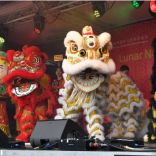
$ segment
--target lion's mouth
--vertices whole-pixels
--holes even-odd
[[[85,92],[89,92],[93,90],[94,90],[99,87],[100,84],[104,81],[105,77],[104,75],[98,72],[97,71],[90,68],[87,68],[87,69],[83,71],[79,74],[78,74],[71,76],[71,79],[76,85],[79,89]]]
[[[94,75],[95,75],[95,71],[90,68],[87,68],[87,69],[83,71],[79,74],[78,73],[78,77],[84,80],[89,80],[93,79]]]
[[[29,94],[39,87],[39,83],[34,80],[28,80],[21,78],[16,78],[15,80],[14,78],[13,84],[12,93],[18,97],[20,97],[25,96]]]

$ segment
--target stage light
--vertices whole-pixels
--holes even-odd
[[[46,17],[40,16],[37,12],[36,17],[35,15],[33,19],[34,21],[34,31],[39,34],[40,33],[42,33],[40,32],[44,30],[45,18]]]
[[[143,1],[131,1],[131,5],[136,9],[137,9],[145,2]]]
[[[36,28],[35,29],[34,31],[39,34],[40,32],[40,30]]]
[[[103,14],[104,16],[105,10],[104,2],[100,1],[96,2],[98,1],[93,1],[92,4],[93,5],[92,8],[94,17],[96,17],[97,18],[102,16]]]
[[[156,18],[156,13],[152,12],[150,8],[148,9],[151,16],[155,18]]]
[[[1,37],[0,38],[0,43],[4,43],[5,41],[5,39]]]
[[[150,3],[150,8],[152,12],[156,13],[156,4],[155,0],[151,0]]]
[[[7,39],[8,35],[8,28],[4,27],[2,26],[4,25],[1,25],[0,30],[0,43],[4,43]]]

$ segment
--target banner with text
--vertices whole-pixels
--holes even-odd
[[[156,37],[156,19],[148,21],[136,24],[118,28],[116,29],[110,30],[109,32],[112,36],[113,50],[110,51],[110,57],[115,61],[116,67],[116,71],[118,71],[122,65],[128,65],[130,69],[129,77],[136,83],[139,89],[143,92],[144,96],[144,98],[150,99],[151,95],[150,94],[151,86],[150,81],[150,77],[152,72],[153,60],[153,49],[151,46],[152,39]]]

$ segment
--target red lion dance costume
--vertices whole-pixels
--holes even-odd
[[[16,138],[16,140],[27,142],[28,142],[37,121],[40,120],[48,120],[53,114],[53,106],[55,103],[54,96],[51,90],[51,84],[49,76],[45,74],[46,67],[45,66],[45,62],[48,58],[46,54],[41,52],[39,48],[35,46],[27,47],[29,46],[24,46],[22,52],[20,51],[9,50],[7,53],[7,56],[9,64],[8,73],[9,73],[3,80],[4,83],[8,85],[8,91],[10,95],[14,100],[17,107],[16,114],[14,118],[19,120],[21,132],[20,133]]]

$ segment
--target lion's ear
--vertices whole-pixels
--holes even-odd
[[[13,50],[8,50],[7,53],[7,58],[8,62],[12,61],[11,62],[13,61],[13,57],[15,53],[15,51]]]
[[[24,52],[25,50],[29,48],[29,47],[30,46],[26,45],[22,47],[22,51]]]
[[[109,33],[103,32],[105,33],[100,34],[98,37],[100,44],[100,48],[103,48],[107,43],[111,42],[111,35]]]

